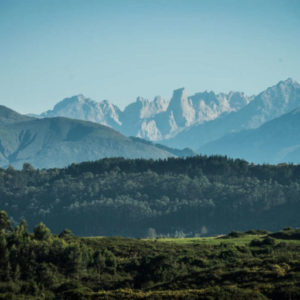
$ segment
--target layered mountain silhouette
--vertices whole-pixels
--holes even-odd
[[[85,161],[91,161],[106,157],[145,158],[150,158],[155,159],[180,156],[193,155],[193,151],[186,149],[182,151],[158,145],[138,139],[126,137],[118,132],[108,127],[96,123],[59,117],[39,119],[21,115],[4,106],[0,106],[0,165],[4,167],[11,165],[17,168],[21,168],[26,161],[36,167],[41,168],[63,167],[73,163]]]
[[[173,138],[164,141],[168,146],[175,147],[184,147],[188,146],[199,151],[201,146],[218,139],[228,134],[240,131],[246,129],[256,128],[268,121],[278,117],[283,114],[287,113],[300,106],[300,84],[289,78],[267,89],[255,97],[249,104],[234,112],[229,113],[213,120],[202,124],[195,124],[181,132]]]
[[[256,129],[245,130],[238,133],[227,135],[213,142],[207,144],[200,148],[200,151],[205,154],[221,154],[236,158],[243,158],[251,162],[264,163],[278,163],[287,162],[300,163],[300,107],[291,112],[283,115],[264,124]]]
[[[61,116],[95,122],[109,126],[128,136],[134,136],[154,141],[164,140],[174,136],[183,130],[195,124],[200,124],[217,118],[222,114],[238,110],[248,104],[251,99],[242,93],[236,92],[216,94],[213,92],[208,92],[198,93],[192,96],[187,96],[186,89],[182,88],[174,91],[171,100],[168,102],[159,96],[155,97],[153,101],[140,97],[137,98],[135,102],[130,104],[122,111],[116,106],[111,104],[106,100],[101,102],[97,102],[80,95],[65,99],[58,103],[53,109],[46,112],[41,115],[43,117],[52,117]]]
[[[13,165],[20,168],[26,160],[37,167],[61,167],[73,162],[98,159],[104,157],[121,156],[131,158],[165,158],[171,156],[187,156],[196,154],[190,148],[201,154],[222,154],[235,157],[239,157],[256,162],[281,162],[285,161],[298,162],[297,154],[298,140],[296,120],[299,115],[295,109],[300,107],[300,84],[290,78],[267,89],[256,96],[248,96],[240,92],[221,93],[203,92],[188,96],[184,88],[175,90],[169,102],[158,96],[153,101],[140,97],[134,102],[128,105],[123,111],[106,100],[98,102],[80,95],[65,99],[55,105],[53,109],[38,116],[24,116],[4,107],[0,108],[0,162],[2,166]],[[281,132],[278,123],[282,119],[273,120],[285,114]],[[152,143],[158,141],[165,146]],[[286,114],[293,111],[292,115]]]

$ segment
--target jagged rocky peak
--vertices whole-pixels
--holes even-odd
[[[229,104],[233,111],[234,110],[238,110],[247,105],[251,100],[251,98],[250,98],[242,92],[231,91],[227,96]]]
[[[295,108],[295,105],[300,105],[300,87],[299,83],[290,78],[286,79],[288,80],[281,81],[277,84],[267,89],[258,95],[256,98],[262,102],[266,106],[270,108],[271,106],[277,109],[286,107],[289,109]],[[282,112],[287,112],[286,110]]]
[[[147,99],[139,96],[134,103],[129,104],[125,109],[123,115],[124,113],[125,118],[130,117],[136,117],[140,119],[143,119],[150,118],[159,113],[166,110],[168,105],[168,102],[163,99],[162,97],[158,96],[156,96],[152,102]]]
[[[202,108],[206,106],[212,109],[214,109],[219,106],[220,106],[221,103],[224,102],[224,98],[227,102],[223,94],[217,95],[213,92],[212,91],[208,92],[209,91],[203,91],[205,92],[200,92],[193,95],[188,98],[192,101],[194,108],[195,106],[196,110],[202,110]]]
[[[151,101],[143,97],[137,97],[135,102],[131,103],[122,111],[116,106],[105,100],[101,102],[97,102],[81,94],[68,98],[62,99],[53,109],[41,115],[43,117],[49,117],[62,116],[77,119],[87,120],[110,126],[124,134],[130,136],[137,136],[152,140],[163,140],[175,136],[180,132],[192,126],[210,121],[234,112],[239,112],[236,118],[239,118],[231,130],[238,130],[251,128],[255,128],[265,122],[282,114],[290,111],[300,106],[300,84],[293,79],[289,78],[278,83],[256,96],[249,97],[243,93],[234,91],[227,93],[216,93],[212,91],[207,91],[196,93],[189,97],[185,88],[179,88],[174,91],[169,102],[158,95]]]
[[[95,122],[112,127],[116,129],[121,125],[119,118],[120,111],[118,107],[109,103],[107,100],[101,102],[97,102],[81,94],[68,98],[64,99],[55,105],[53,109],[41,114],[42,117],[51,117],[62,116],[70,118],[92,121]]]
[[[182,102],[187,102],[188,99],[186,89],[184,88],[180,88],[175,90],[174,89],[173,94],[171,100],[170,99],[169,109],[174,107],[176,108],[181,105],[182,105]]]
[[[206,104],[208,104],[218,102],[218,99],[216,94],[212,91],[203,91],[205,92],[200,92],[196,93],[193,95],[188,98],[191,98],[194,102],[203,100]]]
[[[143,120],[142,125],[141,123],[140,129],[137,134],[137,137],[146,139],[154,141],[162,139],[162,136],[158,128],[157,127],[155,120],[151,119],[147,120]]]
[[[137,118],[139,119],[143,118],[143,112],[145,109],[145,107],[148,107],[149,101],[149,100],[139,96],[140,97],[137,97],[136,101],[132,103],[125,107],[122,117],[126,121],[129,119]]]
[[[83,94],[78,94],[80,95],[77,95],[71,98],[77,99],[78,102],[83,102],[87,100],[91,100],[90,99],[85,97]]]
[[[71,97],[65,98],[59,102],[54,106],[53,111],[61,110],[62,109],[70,105],[72,105],[82,103],[89,99],[85,98],[83,94],[79,94]],[[47,111],[50,112],[50,111],[51,110]]]
[[[292,86],[298,88],[300,88],[300,84],[296,81],[293,79],[289,77],[290,78],[288,78],[285,80],[279,82],[278,85],[287,85]]]
[[[166,111],[168,107],[169,103],[170,102],[164,99],[160,96],[156,96],[153,101],[153,105],[157,108],[158,113],[164,111]]]
[[[257,95],[248,105],[239,111],[240,120],[242,121],[241,128],[245,129],[256,128],[266,122],[292,110],[300,106],[300,84],[290,78],[286,79],[288,80],[281,81]]]
[[[83,94],[79,94],[71,97],[65,98],[59,102],[54,106],[53,110],[48,110],[48,111],[41,114],[41,116],[46,117],[52,117],[61,115],[64,116],[64,112],[71,109],[74,110],[78,109],[77,110],[81,109],[82,105],[85,104],[95,105],[97,103],[96,102],[90,99],[85,97]]]
[[[216,118],[224,112],[230,111],[230,106],[225,95],[226,94],[221,94],[217,95],[213,92],[204,91],[204,92],[194,94],[194,95],[189,97],[193,105],[196,114],[195,118],[195,122],[199,123],[203,123],[203,122],[212,120]]]
[[[185,88],[183,87],[181,88],[179,88],[173,91],[173,97],[187,98],[185,97],[187,97],[187,93]]]
[[[290,93],[293,89],[298,89],[300,88],[300,84],[291,78],[288,78],[288,79],[278,82],[277,84],[268,88],[259,95],[261,95],[265,94],[266,95],[274,94],[275,93],[279,93],[283,95],[286,94]]]
[[[232,111],[237,110],[248,104],[250,102],[250,98],[241,92],[229,92],[228,94],[222,93],[217,94],[212,91],[208,92],[207,90],[203,92],[197,93],[189,97],[192,101],[195,106],[201,106],[205,105],[213,109],[217,109],[222,112],[227,111]]]
[[[104,99],[104,100],[99,103],[103,103],[101,104],[108,106],[113,105],[111,104],[110,103],[108,100]]]
[[[181,88],[173,91],[173,95],[170,101],[168,108],[168,112],[173,114],[174,121],[175,121],[178,127],[182,127],[191,125],[195,120],[195,112],[192,101],[187,96],[187,94],[185,88]]]
[[[101,105],[102,110],[107,112],[111,113],[111,112],[119,114],[121,113],[121,110],[118,108],[119,107],[111,103],[107,100],[104,100],[99,103],[100,107]]]
[[[140,96],[138,96],[136,100],[137,103],[142,105],[143,106],[149,103],[149,100]]]

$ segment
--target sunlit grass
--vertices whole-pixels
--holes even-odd
[[[166,243],[187,244],[202,244],[214,245],[227,244],[244,245],[249,244],[252,240],[257,239],[262,240],[260,239],[264,239],[267,235],[265,234],[261,234],[263,235],[246,235],[241,237],[235,238],[225,238],[221,236],[213,237],[206,237],[184,238],[158,238],[157,241],[160,242]],[[276,239],[276,242],[282,242],[284,243],[300,245],[300,240],[292,240]]]
[[[235,238],[224,238],[223,236],[211,237],[206,237],[184,238],[160,238],[156,240],[159,242],[171,243],[184,244],[203,244],[218,245],[222,243],[235,244],[247,244],[253,240],[254,239],[261,239],[265,237],[267,235],[246,235],[241,237]]]
[[[212,246],[216,245],[225,244],[244,245],[249,244],[252,240],[256,239],[262,240],[268,236],[265,234],[259,234],[255,235],[251,234],[247,234],[241,237],[233,238],[227,238],[223,235],[216,236],[210,237],[203,237],[181,238],[174,238],[170,237],[166,238],[160,238],[152,239],[154,238],[135,239],[140,241],[149,242],[158,242],[170,244],[175,243],[173,244],[186,245],[212,245]],[[281,243],[279,242],[291,244],[300,245],[300,240],[292,240],[276,239],[276,243]],[[84,237],[82,238],[86,239],[90,239],[94,240],[101,239],[116,239],[116,237],[94,236]]]

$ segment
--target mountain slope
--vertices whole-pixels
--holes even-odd
[[[238,133],[227,135],[200,148],[199,151],[204,154],[221,154],[236,158],[243,158],[249,161],[261,163],[265,162],[270,163],[291,162],[300,163],[300,110],[299,108],[280,117],[265,123],[260,127],[256,129],[245,130]]]
[[[23,115],[20,114],[6,107],[7,106],[0,105],[0,125],[3,124],[8,124],[25,121],[32,120],[33,120],[33,118],[29,116]]]
[[[227,134],[240,131],[244,129],[256,128],[264,123],[292,110],[300,106],[300,85],[296,82],[289,78],[289,79],[280,82],[276,85],[267,89],[254,98],[250,103],[239,110],[220,117],[212,121],[201,124],[197,124],[183,131],[173,138],[163,142],[170,147],[184,147],[188,146],[194,149],[197,149],[207,143],[222,137]]]
[[[197,153],[191,149],[189,148],[179,149],[168,147],[164,145],[146,140],[136,137],[130,137],[132,140],[149,145],[155,146],[155,147],[163,150],[173,154],[178,157],[188,157],[197,156]]]
[[[74,162],[90,161],[105,157],[147,158],[152,158],[154,159],[172,157],[177,156],[165,149],[158,148],[153,144],[147,144],[141,141],[126,137],[111,128],[95,123],[59,117],[53,118],[36,119],[25,117],[14,112],[7,116],[7,112],[12,112],[4,107],[0,108],[0,116],[4,115],[3,121],[0,117],[0,162],[1,166],[5,166],[12,165],[18,168],[22,167],[23,163],[28,162],[38,168],[63,167]]]

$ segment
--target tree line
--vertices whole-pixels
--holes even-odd
[[[225,233],[235,230],[246,230],[250,228],[263,228],[275,231],[287,226],[299,227],[300,207],[300,166],[291,164],[271,165],[255,165],[239,159],[235,160],[220,156],[198,156],[185,158],[171,158],[164,160],[156,160],[112,158],[72,165],[62,169],[36,169],[25,163],[22,170],[16,170],[11,167],[0,170],[0,209],[6,210],[11,217],[13,225],[26,218],[30,231],[38,222],[44,222],[53,232],[58,233],[69,227],[76,235],[119,235],[133,237],[146,237],[150,228],[159,236],[172,236],[176,235],[189,236],[209,235]]]

